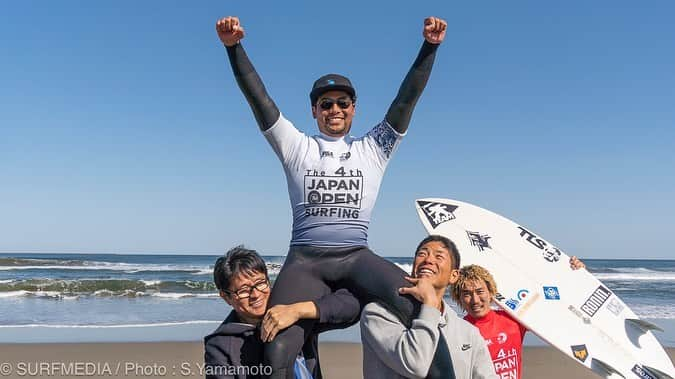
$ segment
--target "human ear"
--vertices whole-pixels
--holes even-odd
[[[449,284],[455,284],[459,279],[459,270],[457,269],[452,269],[451,274],[450,272]]]

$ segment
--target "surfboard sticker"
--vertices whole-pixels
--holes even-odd
[[[483,234],[479,232],[467,231],[467,235],[471,245],[476,247],[480,253],[487,249],[491,249],[489,242],[490,236],[486,234]]]
[[[561,252],[559,249],[551,245],[533,233],[521,226],[517,226],[520,231],[520,236],[524,238],[528,242],[542,251],[542,255],[544,259],[552,263],[558,262],[560,260]]]
[[[645,373],[656,379],[675,378],[675,369],[672,362],[653,333],[655,326],[646,324],[612,291],[586,270],[572,270],[569,265],[569,256],[555,244],[547,240],[533,229],[487,210],[462,201],[438,198],[426,198],[415,201],[418,215],[427,233],[445,236],[457,245],[463,265],[476,264],[484,267],[491,272],[498,286],[495,302],[508,314],[542,339],[581,365],[603,377],[617,377],[634,378]],[[639,367],[639,374],[632,371],[635,365]]]
[[[557,286],[544,286],[543,289],[544,295],[546,300],[560,300],[560,294]]]
[[[657,378],[653,376],[648,372],[637,364],[635,364],[632,370],[632,372],[636,374],[639,378],[646,379],[657,379]]]
[[[607,309],[611,312],[616,316],[620,315],[624,308],[624,306],[618,298],[614,297],[611,297],[607,305]]]
[[[571,347],[574,357],[581,361],[581,362],[585,362],[588,356],[588,351],[586,345],[573,345]]]
[[[450,204],[441,203],[437,202],[432,202],[418,201],[417,203],[423,211],[429,222],[434,229],[443,223],[452,220],[456,218],[453,213],[458,207]]]
[[[656,379],[673,379],[673,377],[653,367],[647,366],[648,365],[643,365],[642,367],[644,371],[647,371],[647,373]]]
[[[601,285],[593,292],[580,308],[585,313],[592,318],[602,306],[609,298],[612,294],[608,289]]]
[[[580,311],[575,307],[573,305],[569,305],[568,308],[572,313],[581,319],[586,324],[590,324],[591,322],[590,318],[587,317],[583,315],[581,311]]]
[[[517,297],[522,301],[526,299],[529,293],[529,290],[525,289],[522,289],[518,291]]]

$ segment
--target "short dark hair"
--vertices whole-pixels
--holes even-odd
[[[415,256],[420,248],[424,245],[430,242],[438,242],[443,243],[444,247],[448,249],[451,255],[452,261],[452,269],[459,269],[460,265],[460,255],[458,249],[453,241],[443,236],[437,235],[429,235],[420,242],[417,247],[415,251]]]
[[[263,259],[255,250],[247,249],[242,244],[231,249],[223,256],[218,258],[215,264],[213,274],[215,285],[219,290],[228,291],[232,277],[238,274],[243,273],[250,275],[257,273],[264,273],[266,278],[268,278],[268,274],[266,265]]]

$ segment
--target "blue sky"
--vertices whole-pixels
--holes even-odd
[[[675,51],[674,2],[665,0],[642,3],[631,1],[420,2],[402,7],[386,1],[286,2],[165,1],[133,2],[32,1],[7,3],[0,15],[0,130],[0,252],[219,253],[240,242],[267,254],[285,254],[290,234],[291,217],[284,175],[276,157],[258,131],[247,104],[237,88],[213,25],[220,16],[239,15],[247,33],[244,46],[282,112],[306,133],[317,132],[309,110],[308,93],[312,82],[323,73],[338,72],[350,76],[360,96],[352,133],[360,136],[381,119],[422,43],[421,29],[423,17],[435,14],[448,20],[448,35],[438,54],[432,77],[416,109],[410,130],[387,171],[370,229],[371,247],[383,256],[408,256],[424,232],[414,210],[413,199],[432,196],[454,198],[483,206],[527,226],[568,253],[590,258],[672,258],[675,241],[672,216],[675,212]]]

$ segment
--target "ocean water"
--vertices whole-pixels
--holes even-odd
[[[212,268],[217,256],[203,255],[33,254],[6,254],[0,254],[0,342],[47,342],[153,340],[197,340],[214,329],[226,316],[231,309],[218,295],[212,280]],[[585,260],[587,268],[628,304],[638,316],[661,325],[666,332],[658,337],[664,345],[675,346],[675,260],[590,260]],[[358,328],[353,327],[347,330],[327,333],[322,340],[359,341]],[[284,261],[284,256],[265,256],[272,281],[276,277]],[[387,258],[409,273],[412,266],[412,258]]]

